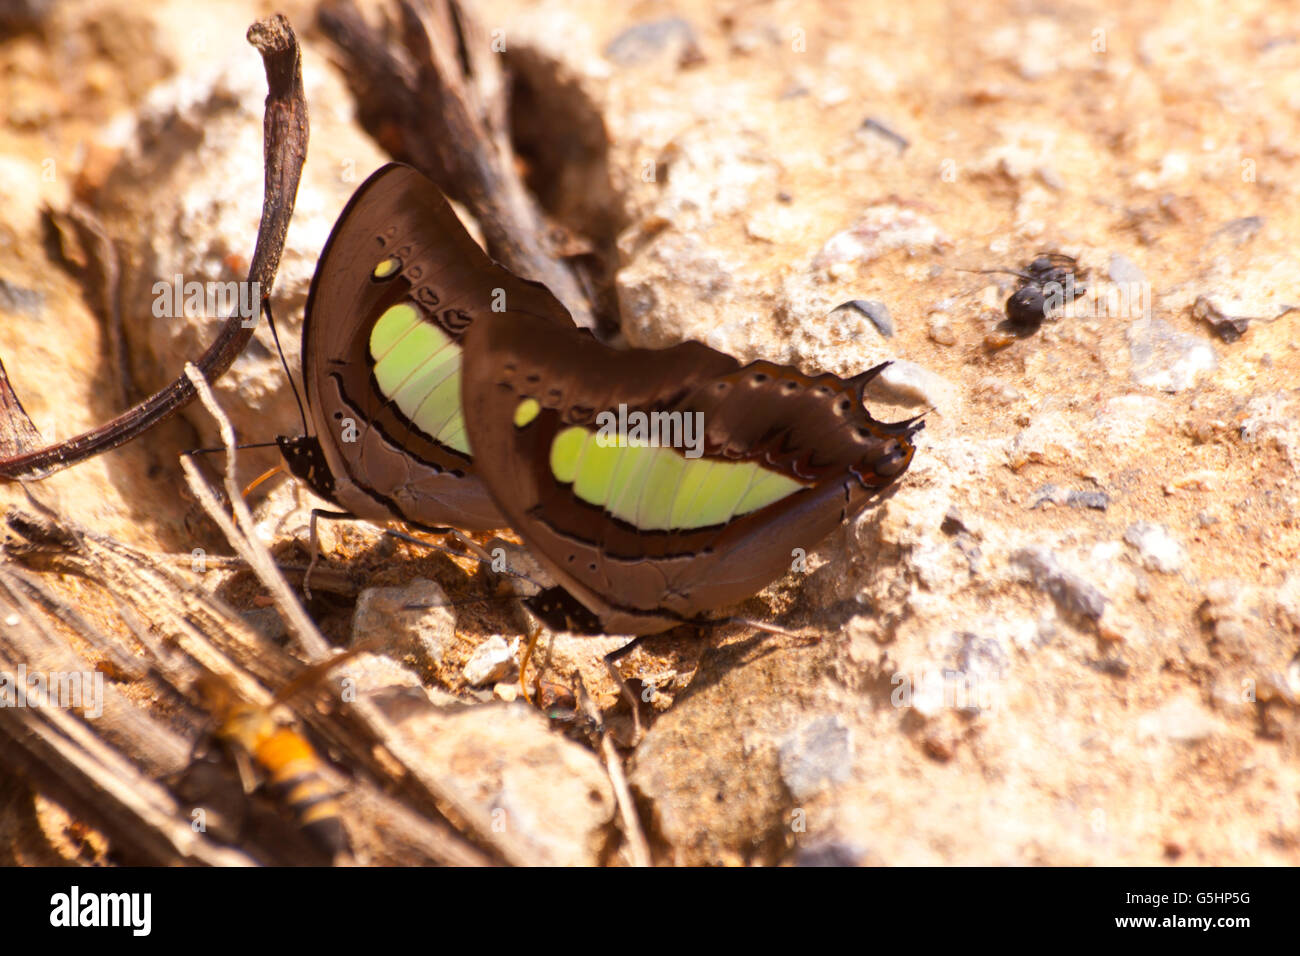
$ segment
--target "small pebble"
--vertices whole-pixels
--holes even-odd
[[[1046,504],[1063,505],[1076,508],[1087,508],[1104,511],[1108,509],[1110,502],[1109,496],[1103,491],[1089,490],[1063,489],[1049,483],[1042,486],[1036,491],[1030,509],[1035,510]]]
[[[1218,367],[1218,357],[1214,348],[1202,338],[1178,331],[1163,319],[1143,319],[1130,323],[1126,332],[1129,348],[1132,379],[1139,385],[1172,393],[1183,391],[1193,387],[1204,373],[1212,371]]]
[[[1112,282],[1124,284],[1145,282],[1145,275],[1139,267],[1126,257],[1118,253],[1111,253],[1109,262],[1108,275]]]
[[[852,309],[867,317],[880,334],[887,338],[893,337],[895,328],[887,306],[882,301],[854,299],[844,303],[833,310]]]
[[[688,21],[679,17],[672,17],[634,25],[622,31],[605,47],[604,56],[621,66],[635,66],[651,62],[670,50],[676,50],[680,64],[687,65],[697,61],[702,56],[694,29]]]
[[[1150,570],[1166,573],[1175,573],[1181,569],[1185,563],[1187,555],[1181,543],[1162,525],[1146,522],[1139,522],[1129,526],[1124,535],[1124,540],[1138,551],[1143,566]]]
[[[932,313],[928,322],[928,335],[930,339],[938,344],[946,346],[954,345],[957,340],[955,333],[951,326],[948,316],[944,313]]]
[[[508,676],[515,664],[512,649],[502,635],[494,635],[477,648],[463,669],[463,674],[469,686],[478,687],[504,680]]]
[[[1192,308],[1193,316],[1208,324],[1223,342],[1230,344],[1236,342],[1244,335],[1251,321],[1250,317],[1228,315],[1206,296],[1201,295],[1196,298]]]
[[[1096,587],[1072,572],[1063,568],[1049,550],[1041,547],[1016,550],[1010,557],[1010,562],[1028,572],[1032,583],[1041,590],[1046,591],[1060,610],[1074,617],[1095,622],[1101,620],[1107,604],[1107,599]]]
[[[824,784],[847,781],[852,757],[852,745],[850,731],[837,715],[812,718],[781,739],[778,754],[778,765],[781,776],[788,789],[798,799],[804,799],[815,794]]]

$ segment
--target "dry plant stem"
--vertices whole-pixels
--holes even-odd
[[[2,362],[0,362],[0,456],[7,457],[25,454],[40,446],[43,442],[41,435],[30,419],[9,382],[7,373]]]
[[[252,865],[252,860],[242,853],[214,845],[189,825],[174,800],[162,787],[139,774],[131,764],[93,735],[79,719],[57,708],[13,708],[0,716],[6,732],[27,755],[30,767],[57,768],[58,779],[48,787],[52,795],[83,813],[112,839],[131,848],[153,866],[192,863],[219,866]],[[32,773],[45,784],[45,773]]]
[[[271,295],[306,153],[308,134],[307,108],[302,86],[299,44],[287,19],[278,14],[250,26],[247,37],[262,55],[268,86],[264,117],[264,198],[262,214],[247,281],[257,284],[264,303]],[[183,376],[106,424],[56,444],[0,458],[0,480],[40,479],[71,465],[122,445],[176,412],[195,398],[189,379]],[[224,374],[252,337],[255,327],[236,315],[226,322],[216,339],[196,362],[212,379]],[[16,400],[10,404],[10,413],[22,407]]]
[[[608,654],[604,660],[607,671],[619,689],[620,695],[629,705],[633,720],[633,730],[632,747],[638,746],[645,735],[640,718],[640,704],[636,696],[623,678],[614,661],[610,661]],[[624,648],[620,648],[613,653],[620,653]]]
[[[0,707],[0,764],[32,781],[35,788],[105,833],[129,860],[156,865],[197,864],[214,865],[246,865],[252,862],[245,854],[219,847],[191,828],[172,796],[112,747],[111,739],[122,740],[143,762],[175,767],[183,764],[188,747],[177,736],[137,710],[112,687],[104,687],[103,711],[93,731],[86,719],[61,707]],[[90,667],[50,630],[22,591],[28,584],[14,576],[12,567],[0,570],[0,611],[19,619],[0,633],[0,668],[13,673],[13,660],[45,673],[87,671]]]
[[[270,698],[258,681],[277,683],[287,680],[295,661],[279,649],[249,653],[259,643],[254,633],[231,609],[152,560],[150,556],[115,541],[96,536],[71,524],[33,497],[28,489],[29,500],[39,513],[36,517],[12,510],[7,518],[11,529],[32,539],[43,536],[48,541],[61,537],[62,550],[11,552],[13,556],[41,569],[75,573],[99,584],[118,608],[129,612],[121,618],[146,653],[146,660],[165,677],[175,691],[182,695],[194,672],[170,663],[171,655],[151,637],[134,612],[143,610],[149,622],[162,630],[183,653],[226,679],[252,701],[267,702]],[[125,643],[84,624],[75,630],[94,648],[110,656],[139,654]],[[178,769],[176,761],[160,762],[149,761],[149,767],[162,775]]]
[[[647,842],[638,817],[627,780],[623,770],[622,763],[608,732],[602,729],[601,734],[601,750],[605,763],[606,770],[614,790],[628,843],[629,854],[634,867],[648,867],[652,864]]]
[[[30,585],[46,573],[73,574],[98,585],[138,643],[73,621],[66,606],[55,613],[96,650],[111,656],[131,656],[149,671],[149,679],[188,702],[190,684],[204,666],[225,677],[249,702],[273,703],[268,687],[286,687],[302,672],[301,662],[260,638],[225,604],[169,567],[168,556],[151,555],[77,526],[28,494],[35,513],[13,510],[6,517],[11,534],[3,549],[11,561],[0,565],[0,602],[6,592],[36,633],[32,643],[15,646],[17,628],[0,632],[0,654],[49,670],[88,670],[86,662],[67,649],[67,659],[38,656],[61,641],[32,602],[61,603],[53,589],[32,590]],[[387,793],[401,788],[404,778],[392,776],[393,761],[376,758],[372,733],[348,719],[350,712],[322,715],[309,700],[294,708],[301,720],[376,780],[359,775],[348,781],[327,765],[321,770],[328,786],[346,792],[349,828],[360,843],[391,862],[483,866],[494,860],[454,832],[436,813],[430,818]],[[189,764],[192,739],[182,739],[107,685],[104,695],[104,712],[93,727],[103,741],[131,759],[149,779],[170,778]],[[61,766],[78,755],[53,752],[31,772],[32,758],[20,750],[0,748],[0,765],[28,777],[71,811],[95,825],[109,804],[94,790],[62,790],[62,778],[82,771]],[[119,835],[114,844],[127,859],[166,863],[196,861],[157,860],[141,851],[131,834],[149,827],[131,815],[124,823],[110,820],[98,829]],[[277,856],[274,846],[258,846],[269,862],[294,862]],[[0,742],[6,737],[0,713]]]
[[[191,488],[243,560],[249,565],[275,601],[290,631],[311,661],[320,661],[330,654],[330,647],[313,624],[266,549],[251,536],[244,534],[241,528],[252,528],[254,523],[236,478],[235,435],[228,419],[217,404],[203,375],[192,363],[187,363],[185,372],[207,410],[218,424],[227,459],[224,482],[228,498],[235,514],[235,520],[228,517],[188,456],[181,457],[181,464]]]
[[[412,779],[455,819],[467,826],[479,842],[491,847],[505,862],[515,865],[535,865],[534,855],[506,833],[494,832],[491,816],[458,792],[423,769],[419,757],[407,746],[381,711],[368,700],[358,699],[349,706],[365,727],[403,766]],[[191,488],[200,502],[273,597],[290,631],[313,661],[323,660],[329,653],[329,649],[264,546],[253,536],[244,534],[226,514],[190,459],[182,456],[181,463]],[[205,407],[218,423],[227,454],[226,489],[231,498],[237,520],[245,527],[253,527],[252,517],[239,495],[239,486],[235,476],[235,446],[233,430],[202,375],[193,364],[187,364],[186,373]]]
[[[34,574],[14,565],[7,570],[14,582],[20,583],[27,592],[44,606],[45,610],[63,622],[68,629],[83,635],[97,634],[97,629],[75,608],[61,598]],[[108,657],[117,671],[138,679],[144,676],[144,671],[136,658],[128,653],[116,642],[102,640],[94,642]],[[119,610],[120,605],[115,596],[110,594]]]

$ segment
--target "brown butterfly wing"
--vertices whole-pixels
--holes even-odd
[[[462,386],[465,420],[490,494],[515,531],[564,586],[598,616],[611,633],[652,633],[748,597],[790,569],[796,547],[810,552],[838,524],[859,512],[911,464],[913,426],[876,423],[861,406],[860,385],[829,375],[809,377],[792,368],[759,361],[743,367],[734,359],[694,341],[663,350],[613,350],[581,331],[560,330],[531,316],[491,315],[466,332]],[[756,462],[766,470],[798,482],[800,489],[766,506],[710,526],[648,530],[577,497],[572,484],[558,480],[551,464],[552,443],[562,430],[574,424],[593,429],[599,412],[615,410],[621,402],[628,410],[701,412],[705,427],[702,459],[718,463]],[[541,408],[522,428],[514,419],[522,401],[532,398]]]
[[[489,258],[471,238],[440,191],[426,177],[406,165],[390,164],[377,171],[357,190],[337,222],[318,264],[305,312],[303,352],[304,379],[313,426],[333,480],[332,497],[359,517],[398,518],[423,526],[450,525],[469,530],[502,527],[505,522],[476,476],[473,458],[423,432],[378,389],[368,345],[375,321],[394,304],[408,303],[458,343],[466,327],[496,308],[508,307],[555,326],[572,327],[571,316],[545,286],[519,278]],[[377,278],[376,266],[389,260],[397,264],[391,273]]]

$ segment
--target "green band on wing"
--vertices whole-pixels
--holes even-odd
[[[573,425],[558,432],[552,440],[549,464],[553,475],[559,483],[572,484],[575,496],[643,530],[686,530],[724,524],[736,517],[756,511],[806,487],[800,482],[751,462],[735,462],[704,458],[688,459],[672,448],[628,444],[622,435],[616,443],[601,440],[598,433]],[[523,402],[515,413],[518,424]]]
[[[586,433],[586,442],[581,462],[581,468],[577,471],[574,483],[574,493],[582,500],[603,506],[607,499],[616,469],[619,463],[622,449],[614,444],[606,445],[598,441],[596,434],[579,429]]]
[[[373,373],[380,392],[423,432],[439,442],[468,455],[470,449],[461,415],[460,394],[461,348],[440,327],[423,319],[417,309],[407,302],[389,307],[371,329],[370,354],[375,363]]]
[[[385,279],[390,277],[400,268],[400,263],[396,258],[390,257],[379,262],[374,269],[372,274],[375,279]]]
[[[588,435],[587,429],[575,426],[563,430],[553,438],[550,456],[550,467],[557,480],[563,483],[572,483],[578,473]],[[517,412],[516,423],[520,419]]]
[[[685,457],[668,448],[653,449],[657,453],[647,475],[646,484],[639,501],[635,523],[640,528],[647,530],[669,530],[673,503],[682,477],[691,464]]]
[[[661,449],[644,445],[621,448],[621,460],[606,503],[607,509],[616,516],[636,525],[639,500],[646,489],[651,471]]]

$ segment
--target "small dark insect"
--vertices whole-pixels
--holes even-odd
[[[1011,337],[1022,338],[1035,334],[1045,320],[1067,303],[1085,294],[1088,289],[1081,282],[1087,275],[1087,270],[1079,270],[1077,260],[1065,254],[1041,252],[1021,270],[994,269],[984,270],[964,270],[985,273],[1000,273],[1014,275],[1020,280],[1016,289],[1005,303],[1006,320],[999,324],[997,331],[1006,339],[998,339],[999,344],[1009,344]]]
[[[539,680],[537,686],[537,703],[550,720],[572,721],[578,712],[578,705],[574,692],[564,685],[549,681]]]
[[[181,799],[201,799],[210,805],[222,830],[237,833],[246,814],[221,786],[221,755],[233,763],[246,796],[261,787],[296,823],[306,842],[333,864],[351,857],[350,843],[335,794],[324,778],[325,763],[305,737],[274,714],[274,708],[321,682],[330,670],[371,647],[374,642],[359,642],[329,658],[310,664],[277,691],[270,707],[247,701],[227,679],[207,670],[192,685],[199,702],[211,717],[208,728],[195,745],[195,760],[176,780],[185,795]]]
[[[1086,292],[1086,287],[1076,283],[1076,279],[1085,278],[1086,272],[1077,272],[1077,260],[1072,257],[1055,253],[1041,253],[1021,272],[1011,272],[1022,280],[1016,291],[1008,298],[1005,307],[1008,320],[1015,325],[1025,326],[1031,332],[1037,329],[1053,308]]]

